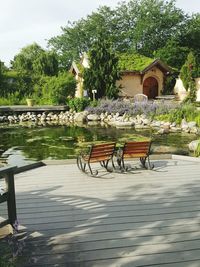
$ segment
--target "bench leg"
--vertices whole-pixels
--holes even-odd
[[[98,171],[96,169],[95,173],[94,170],[93,172],[89,162],[86,163],[81,156],[78,156],[77,159],[77,165],[79,169],[80,170],[85,173],[87,174],[88,172],[86,169],[86,166],[88,166],[89,170],[90,173],[88,173],[92,176],[96,176],[98,175]]]
[[[122,157],[120,158],[118,158],[117,161],[120,171],[123,172],[128,170],[128,167],[125,166],[124,158]]]
[[[142,165],[145,169],[153,169],[154,167],[154,165],[150,163],[149,155],[148,157],[140,158],[140,161]],[[146,164],[146,159],[147,161],[147,167]]]
[[[88,161],[88,165],[90,172],[91,176],[97,176],[98,175],[98,171],[96,170],[94,171],[96,172],[92,171],[92,169],[89,162]]]
[[[147,158],[145,156],[144,158],[140,158],[140,162],[141,162],[143,168],[147,168],[146,165],[146,160]]]
[[[86,172],[85,167],[86,169],[86,163],[84,163],[82,162],[82,158],[83,157],[79,156],[77,158],[77,165],[78,167],[81,171]]]
[[[152,170],[154,168],[154,164],[151,164],[150,161],[149,156],[147,157],[148,163],[148,169]]]
[[[106,171],[110,172],[114,171],[108,168],[109,160],[105,160],[107,161],[102,161],[101,160],[100,165],[106,169]],[[112,159],[112,165],[114,169],[115,167]]]

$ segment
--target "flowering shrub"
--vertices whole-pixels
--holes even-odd
[[[175,105],[170,103],[164,102],[157,103],[153,101],[143,102],[134,102],[132,103],[128,101],[118,100],[113,100],[115,101],[109,100],[102,100],[97,107],[87,107],[86,110],[90,113],[94,114],[99,114],[103,113],[114,114],[119,113],[119,115],[122,115],[126,113],[127,115],[134,116],[140,114],[144,114],[151,117],[155,115],[165,114],[169,112],[171,110],[175,108]]]
[[[2,246],[0,246],[0,266],[3,267],[12,267],[16,266],[15,262],[16,264],[17,257],[21,255],[24,247],[25,247],[25,236],[22,238],[21,239],[18,235],[18,229],[19,225],[18,221],[14,221],[16,222],[12,225],[13,227],[13,234],[10,234],[5,237],[2,241]]]

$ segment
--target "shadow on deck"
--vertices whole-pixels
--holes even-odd
[[[107,174],[103,173],[101,178],[92,178],[80,173],[75,164],[67,165],[46,166],[16,175],[16,189],[18,213],[18,218],[21,225],[21,231],[27,231],[26,243],[18,266],[67,266],[72,267],[76,266],[99,267],[121,266],[126,267],[146,266],[195,267],[200,266],[200,230],[199,226],[200,220],[200,188],[199,163],[179,160],[163,160],[154,162],[156,170],[152,171],[138,169],[128,174],[111,173]]]

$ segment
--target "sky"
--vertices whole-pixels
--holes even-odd
[[[47,40],[62,33],[61,27],[66,26],[68,21],[75,21],[84,17],[85,17],[100,6],[106,5],[112,7],[116,7],[120,0],[40,0],[0,0],[0,60],[4,62],[8,67],[10,62],[14,57],[15,55],[19,53],[22,48],[35,42],[44,48],[46,48]],[[194,12],[200,12],[200,0],[176,0],[176,6],[191,14]]]

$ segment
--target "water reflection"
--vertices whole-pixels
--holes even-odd
[[[71,159],[76,157],[82,149],[88,146],[91,142],[116,141],[120,145],[127,140],[138,140],[150,138],[153,138],[153,148],[159,152],[159,148],[164,147],[164,152],[169,151],[169,146],[172,147],[173,154],[175,150],[179,154],[189,154],[187,144],[198,137],[190,134],[180,134],[158,135],[149,129],[145,130],[123,129],[118,129],[101,124],[95,125],[86,124],[81,126],[73,125],[67,125],[59,126],[53,125],[44,127],[36,125],[28,125],[6,126],[0,128],[0,138],[1,140],[0,149],[3,153],[3,155],[8,157],[9,161],[15,164],[22,165],[24,159],[31,161],[33,160],[54,159]]]

